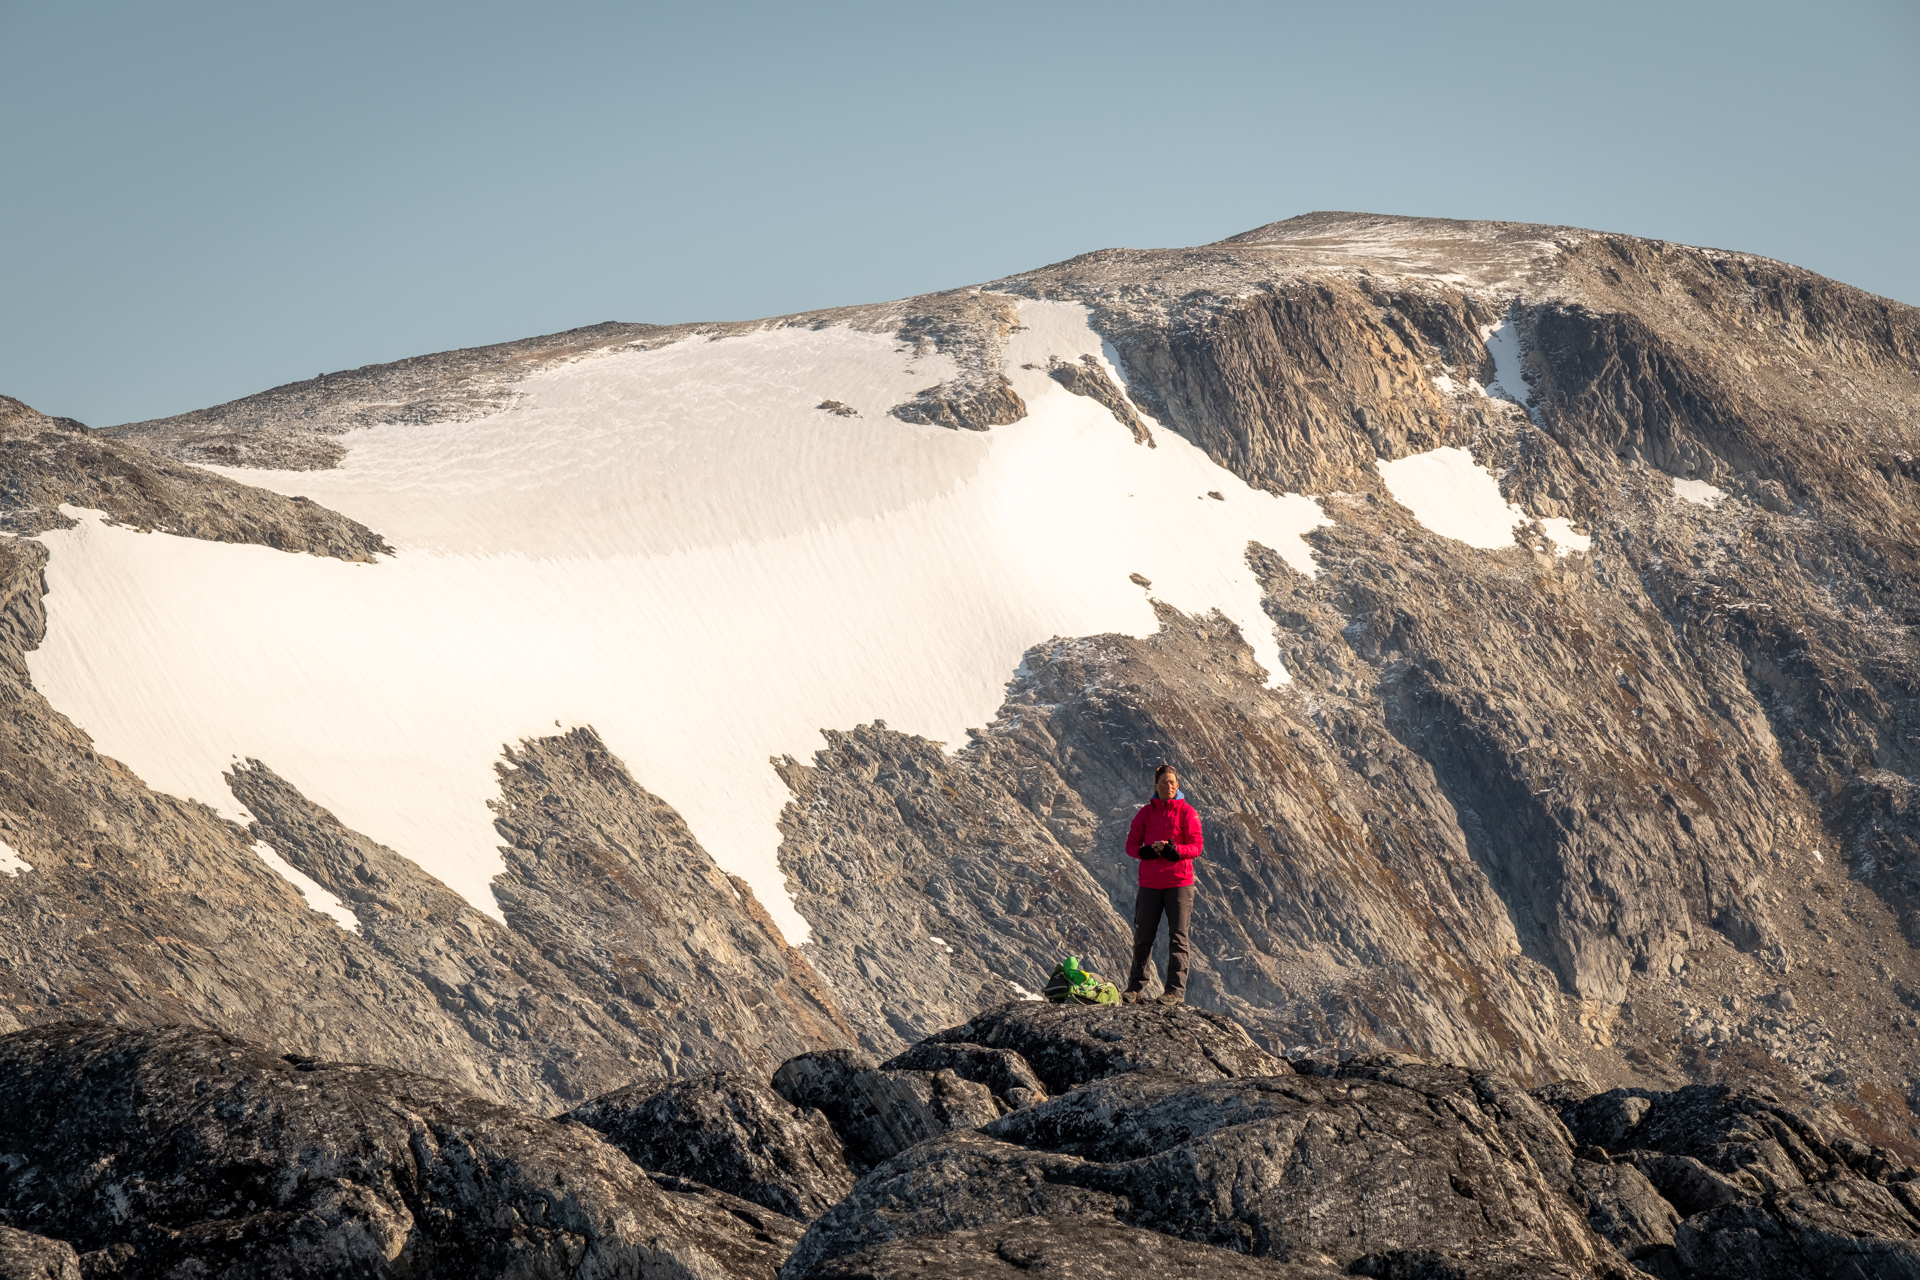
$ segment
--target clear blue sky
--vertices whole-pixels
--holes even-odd
[[[1920,12],[1914,0],[1592,3],[779,4],[69,3],[0,1],[0,391],[96,425],[181,412],[319,372],[599,322],[741,318],[896,297],[989,279],[1100,247],[1188,245],[1317,208],[1565,223],[1765,253],[1907,302],[1920,303]]]

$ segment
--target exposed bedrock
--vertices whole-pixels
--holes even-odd
[[[809,766],[787,759],[775,763],[795,797],[781,815],[781,861],[798,909],[813,928],[806,950],[868,1053],[886,1057],[987,1005],[1038,990],[1065,953],[1078,954],[1100,973],[1124,977],[1131,935],[1100,884],[1011,788],[1019,785],[976,748],[950,756],[941,745],[874,725],[825,733],[829,746]]]
[[[387,1069],[275,1055],[255,1045],[191,1027],[139,1032],[95,1024],[55,1024],[0,1039],[0,1218],[72,1245],[91,1274],[450,1277],[624,1275],[717,1280],[772,1275],[800,1231],[789,1219],[715,1191],[670,1193],[590,1128],[539,1119],[465,1095],[438,1080]]]
[[[1920,1274],[1920,1184],[1897,1156],[1801,1107],[1786,1104],[1769,1089],[1702,1085],[1665,1093],[1623,1088],[1577,1100],[1552,1087],[1541,1091],[1543,1100],[1556,1105],[1581,1153],[1579,1184],[1592,1206],[1592,1220],[1644,1268],[1658,1274],[1718,1277],[1858,1274],[1884,1276]]]
[[[55,1023],[0,1038],[0,1258],[24,1275],[544,1276],[596,1275],[957,1280],[1049,1268],[1062,1275],[1567,1277],[1698,1276],[1720,1279],[1911,1275],[1920,1253],[1920,1175],[1838,1115],[1788,1103],[1766,1089],[1699,1086],[1590,1094],[1563,1084],[1527,1093],[1507,1076],[1392,1054],[1282,1059],[1261,1052],[1232,1020],[1188,1008],[1039,1005],[1012,1001],[911,1048],[904,1060],[955,1060],[987,1078],[1056,1092],[1018,1108],[953,1069],[876,1068],[846,1051],[793,1058],[768,1082],[745,1072],[642,1081],[547,1121],[414,1073],[286,1055],[206,1030]],[[915,1133],[875,1100],[943,1074],[993,1105],[945,1111]],[[880,1159],[855,1182],[860,1143]]]
[[[78,1255],[70,1244],[0,1225],[0,1280],[81,1280],[82,1274]]]
[[[1248,300],[1226,305],[1198,324],[1129,323],[1096,310],[1096,321],[1123,357],[1130,396],[1256,488],[1319,494],[1368,484],[1376,457],[1395,457],[1471,438],[1474,410],[1451,401],[1431,381],[1444,365],[1461,379],[1489,380],[1491,363],[1477,330],[1501,314],[1494,303],[1462,294],[1411,290],[1389,293],[1371,281],[1323,277],[1262,289]]]
[[[431,995],[428,1002],[462,1030],[460,1053],[493,1074],[496,1095],[538,1106],[575,1103],[641,1076],[747,1068],[762,1076],[795,1052],[847,1043],[853,1038],[805,958],[785,943],[744,882],[720,872],[674,811],[638,786],[589,728],[523,743],[499,770],[503,797],[495,807],[506,869],[493,883],[506,925],[486,916],[402,856],[350,831],[256,761],[229,774],[233,792],[257,818],[252,833],[353,908],[365,943]]]
[[[1129,1226],[1113,1218],[1094,1215],[1060,1214],[1019,1218],[978,1227],[898,1239],[826,1261],[807,1272],[808,1280],[1009,1280],[1034,1274],[1071,1280],[1134,1280],[1149,1276],[1162,1280],[1329,1280],[1344,1273],[1334,1268],[1255,1258],[1161,1233]]]
[[[0,529],[21,536],[72,526],[73,521],[58,509],[64,504],[103,511],[116,522],[145,531],[157,530],[219,542],[250,543],[362,562],[391,550],[379,534],[306,498],[285,496],[238,483],[158,456],[139,445],[106,438],[74,421],[47,417],[8,397],[0,396],[0,470],[7,478],[0,490]]]
[[[1136,443],[1156,447],[1151,432],[1123,391],[1112,380],[1096,358],[1091,355],[1083,355],[1078,363],[1070,363],[1054,358],[1048,368],[1049,376],[1072,393],[1094,399],[1108,409],[1119,423],[1130,430]]]
[[[945,381],[892,408],[891,415],[908,422],[979,431],[1019,421],[1026,413],[1026,406],[1003,373],[991,371],[970,379]]]
[[[1238,1027],[1184,1010],[1067,1008],[1036,1011],[1016,1006],[981,1018],[1002,1027],[1002,1043],[1021,1043],[1085,1080],[1045,1103],[914,1147],[868,1173],[848,1198],[812,1226],[782,1275],[859,1274],[824,1266],[832,1259],[919,1237],[940,1237],[1030,1218],[1103,1217],[1237,1254],[1359,1274],[1411,1274],[1428,1259],[1451,1259],[1464,1275],[1492,1275],[1504,1267],[1566,1275],[1624,1274],[1624,1267],[1569,1193],[1572,1159],[1565,1132],[1552,1116],[1506,1079],[1394,1057],[1312,1067],[1308,1076],[1270,1057],[1261,1063]],[[1192,1051],[1227,1049],[1238,1058],[1221,1068]],[[1076,1047],[1104,1042],[1112,1048],[1103,1058]]]
[[[742,1072],[719,1072],[688,1078],[643,1080],[573,1108],[564,1118],[595,1129],[647,1171],[704,1183],[804,1223],[811,1221],[844,1197],[854,1181],[843,1147],[824,1111],[790,1102],[757,1076]]]

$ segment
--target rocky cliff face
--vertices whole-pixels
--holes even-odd
[[[1192,999],[1242,1022],[1265,1048],[1412,1053],[1523,1079],[1670,1092],[1698,1083],[1762,1089],[1905,1159],[1919,1158],[1920,827],[1912,797],[1919,744],[1920,314],[1776,262],[1571,229],[1326,214],[1275,224],[1200,250],[1096,253],[972,290],[766,323],[859,325],[952,360],[959,373],[900,412],[914,420],[987,428],[1021,411],[993,382],[1019,297],[1084,303],[1118,360],[1124,388],[1070,365],[1055,375],[1113,410],[1116,431],[1180,433],[1255,487],[1321,496],[1313,579],[1250,546],[1291,682],[1271,689],[1231,625],[1166,609],[1154,638],[1065,637],[1031,651],[998,716],[956,752],[876,726],[833,725],[818,759],[775,763],[791,792],[780,858],[814,936],[797,956],[590,736],[526,743],[501,781],[504,930],[300,800],[262,768],[234,775],[270,844],[361,913],[358,937],[318,919],[212,814],[154,795],[89,745],[25,684],[17,659],[43,629],[35,543],[0,543],[0,633],[11,653],[0,834],[35,870],[0,880],[7,1016],[24,1025],[67,1014],[244,1031],[297,1050],[446,1072],[470,1089],[553,1108],[652,1072],[764,1071],[793,1053],[858,1046],[878,1061],[1037,984],[1066,951],[1115,976],[1124,964],[1132,872],[1116,845],[1154,763],[1174,762],[1207,823]],[[30,535],[72,501],[139,525],[356,558],[380,550],[376,532],[156,457],[326,466],[347,426],[397,415],[459,416],[507,402],[525,372],[606,344],[661,343],[735,327],[612,327],[358,371],[108,436],[11,409],[6,527]],[[1526,516],[1586,531],[1591,545],[1564,555],[1537,522],[1506,549],[1481,550],[1432,533],[1390,495],[1374,463],[1441,446],[1467,447]],[[652,898],[654,848],[687,873]]]

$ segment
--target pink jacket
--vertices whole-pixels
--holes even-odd
[[[1140,862],[1138,882],[1141,887],[1161,889],[1191,886],[1195,881],[1193,860],[1202,856],[1201,822],[1195,810],[1183,799],[1163,800],[1156,796],[1138,811],[1132,822],[1125,846],[1127,855]],[[1141,856],[1142,846],[1172,840],[1180,859],[1173,862]]]

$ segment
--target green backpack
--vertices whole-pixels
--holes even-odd
[[[1119,1004],[1119,994],[1113,983],[1101,981],[1096,974],[1082,968],[1078,957],[1069,955],[1054,971],[1043,992],[1044,998],[1055,1003],[1108,1004]]]

